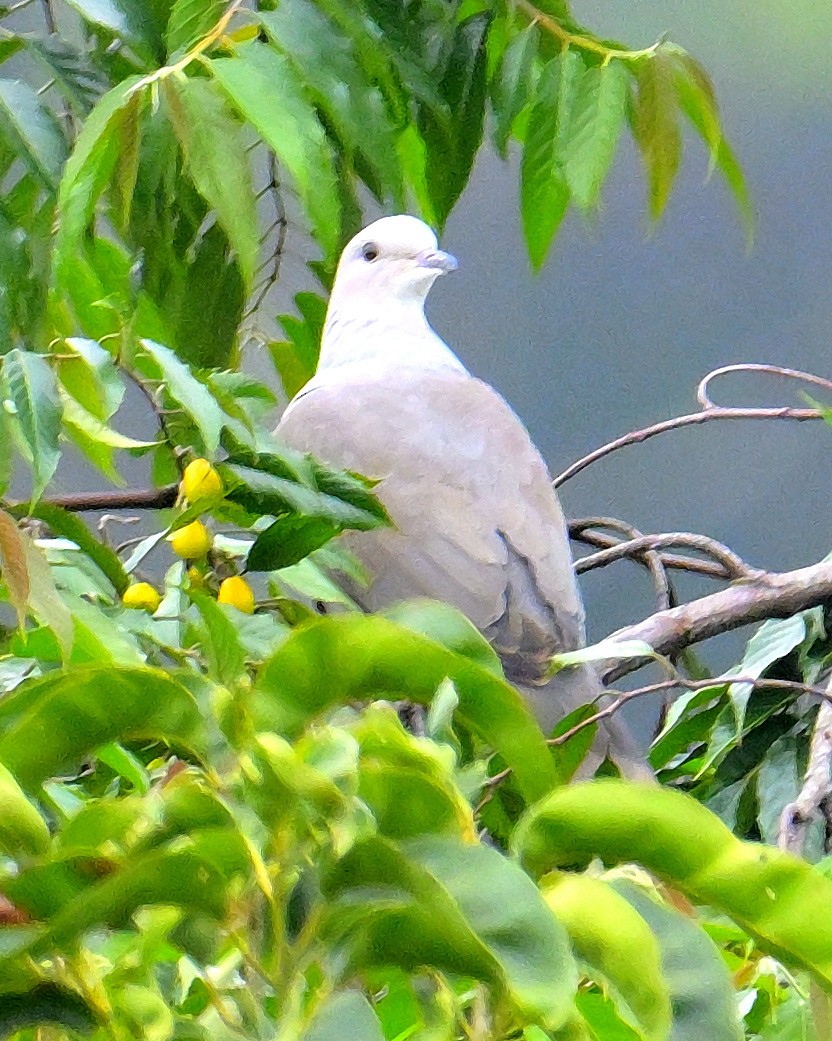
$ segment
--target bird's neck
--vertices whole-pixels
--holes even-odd
[[[351,373],[362,370],[383,372],[388,369],[414,368],[432,370],[447,369],[466,371],[451,349],[433,332],[426,318],[422,300],[387,300],[382,307],[357,300],[339,300],[333,297],[326,317],[318,366],[318,373],[349,369]]]

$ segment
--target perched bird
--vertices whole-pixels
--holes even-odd
[[[342,536],[370,573],[370,586],[348,590],[364,609],[372,611],[418,596],[445,601],[462,611],[489,640],[502,661],[507,678],[525,694],[543,728],[549,730],[562,715],[600,695],[598,680],[590,668],[568,669],[549,679],[546,674],[551,655],[583,645],[584,613],[573,571],[565,521],[545,464],[520,420],[495,390],[472,375],[428,324],[424,311],[426,296],[437,277],[458,267],[454,258],[439,249],[434,231],[417,218],[403,214],[377,220],[349,241],[340,259],[326,317],[317,372],[288,405],[276,432],[279,439],[332,465],[381,479],[376,491],[395,527]],[[613,720],[598,742],[597,755],[610,754],[626,772],[639,773],[638,755]]]

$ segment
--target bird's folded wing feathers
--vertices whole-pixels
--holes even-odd
[[[556,651],[579,646],[583,637],[583,611],[573,576],[566,527],[545,466],[518,417],[491,387],[464,373],[386,372],[383,379],[334,382],[312,388],[294,401],[276,432],[290,446],[313,453],[328,463],[382,479],[377,491],[396,528],[349,535],[350,548],[366,563],[374,582],[361,601],[371,610],[418,594],[448,601],[464,612],[493,642],[511,675],[532,681],[539,678],[543,662]]]

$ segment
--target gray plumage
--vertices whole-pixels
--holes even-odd
[[[502,660],[508,678],[522,690],[546,730],[567,712],[601,693],[591,669],[568,670],[546,681],[546,666],[553,654],[583,645],[584,614],[573,571],[566,526],[544,462],[517,416],[495,390],[471,375],[426,323],[423,302],[436,276],[456,264],[437,248],[432,231],[413,217],[385,218],[361,232],[344,250],[332,292],[317,375],[292,401],[276,432],[291,447],[312,453],[326,462],[379,479],[378,493],[396,527],[341,536],[372,576],[369,588],[349,587],[350,594],[371,612],[402,600],[423,596],[445,601],[460,609],[487,637]],[[608,752],[629,772],[639,773],[638,758],[623,732],[615,725],[599,738],[598,756]]]

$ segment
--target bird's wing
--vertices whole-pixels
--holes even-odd
[[[458,606],[492,641],[512,678],[537,681],[551,654],[580,645],[583,638],[583,611],[574,578],[564,519],[544,463],[519,419],[494,389],[465,373],[395,372],[378,381],[330,382],[308,391],[293,401],[276,432],[291,447],[310,452],[328,463],[382,479],[377,491],[396,528],[349,535],[349,544],[371,572],[372,585],[360,598],[368,609],[377,609],[399,600],[425,595]]]

